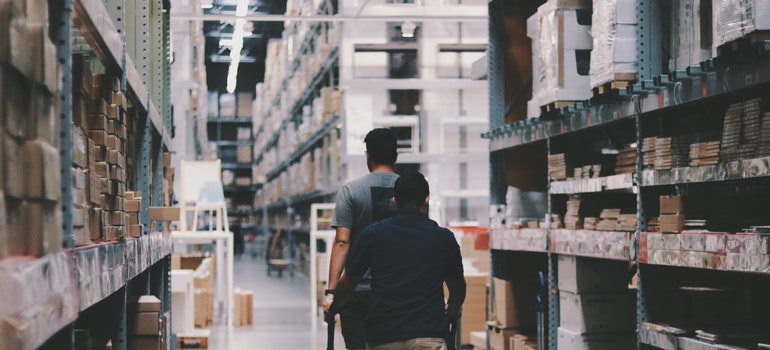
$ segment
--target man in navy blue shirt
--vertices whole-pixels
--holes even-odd
[[[335,289],[335,299],[326,316],[335,314],[350,296],[358,281],[367,269],[371,269],[372,283],[372,293],[365,325],[367,342],[371,350],[403,349],[438,350],[447,348],[444,339],[452,322],[459,317],[460,309],[465,297],[466,289],[459,246],[453,234],[427,217],[429,196],[429,186],[423,175],[413,171],[398,178],[394,186],[394,202],[398,211],[395,216],[369,225],[361,233],[348,254],[344,272]],[[444,282],[450,294],[445,305],[443,291]]]

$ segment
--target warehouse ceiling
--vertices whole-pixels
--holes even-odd
[[[244,36],[243,48],[241,52],[241,61],[239,65],[236,92],[253,92],[256,84],[263,80],[265,67],[266,45],[268,40],[281,37],[284,26],[284,22],[249,22],[246,26],[252,33]],[[230,48],[227,40],[231,38],[234,28],[234,21],[205,21],[203,30],[206,37],[205,53],[206,57],[207,83],[209,90],[226,91],[228,70],[230,63]],[[286,9],[286,0],[249,0],[249,14],[259,13],[264,14],[284,14]],[[236,0],[214,0],[209,8],[203,10],[207,14],[235,14],[236,8]]]

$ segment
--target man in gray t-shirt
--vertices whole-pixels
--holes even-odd
[[[343,185],[337,195],[332,225],[336,230],[335,242],[332,247],[329,274],[329,283],[326,292],[326,300],[323,305],[325,312],[333,300],[333,292],[341,275],[349,249],[355,241],[358,233],[371,223],[392,216],[395,209],[392,199],[394,183],[398,177],[392,170],[397,158],[397,145],[395,136],[391,130],[386,128],[379,128],[371,131],[365,136],[367,164],[370,173]],[[371,293],[369,273],[357,284],[356,291],[340,312],[340,320],[347,349],[366,349],[366,341],[364,330],[364,323],[368,310],[368,301]]]

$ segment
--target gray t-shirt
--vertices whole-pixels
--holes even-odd
[[[372,223],[391,216],[396,212],[392,200],[394,192],[393,188],[398,175],[391,173],[374,172],[348,182],[342,186],[336,197],[336,203],[331,227],[345,227],[351,230],[349,245],[352,247],[359,233],[367,226]],[[362,279],[356,290],[368,290],[370,278],[368,272]]]

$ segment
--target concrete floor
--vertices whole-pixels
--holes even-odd
[[[228,331],[225,327],[218,325],[212,327],[209,342],[209,350],[243,350],[266,349],[297,350],[326,349],[327,327],[320,317],[316,318],[315,314],[311,312],[310,285],[309,278],[301,273],[295,273],[292,278],[287,272],[280,278],[274,273],[267,277],[265,261],[263,255],[256,258],[245,255],[235,260],[234,267],[235,288],[254,290],[254,324],[250,326],[235,327]],[[344,349],[344,344],[338,326],[336,334],[336,349]]]

